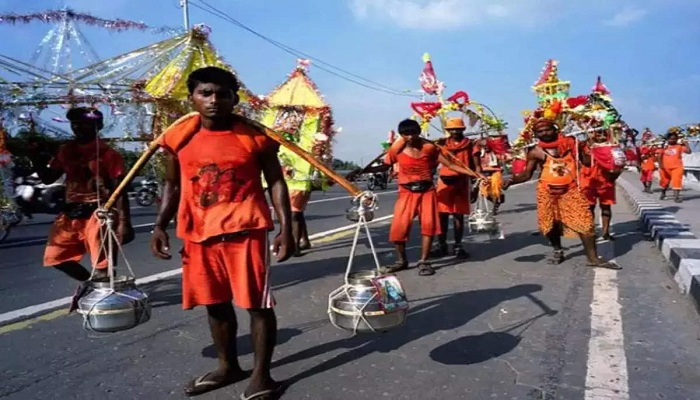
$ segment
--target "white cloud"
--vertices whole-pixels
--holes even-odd
[[[610,19],[604,22],[605,24],[611,26],[622,27],[627,26],[633,23],[642,19],[647,15],[648,11],[643,9],[631,7],[627,6],[616,14]]]
[[[518,25],[532,25],[542,17],[543,21],[551,20],[553,15],[557,15],[562,3],[555,0],[494,0],[490,1],[474,0],[350,0],[350,8],[359,19],[387,19],[402,27],[429,30],[448,30],[468,26],[475,26],[499,20]]]

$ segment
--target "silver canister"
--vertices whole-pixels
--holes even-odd
[[[90,287],[87,294],[80,298],[78,305],[78,312],[83,315],[86,329],[98,332],[116,332],[130,329],[149,320],[151,313],[151,306],[147,294],[138,289],[133,277],[123,276],[114,277],[114,284],[112,288],[109,279],[89,282]]]

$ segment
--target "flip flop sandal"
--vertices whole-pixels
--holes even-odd
[[[393,274],[408,269],[408,263],[406,262],[403,263],[398,261],[396,263],[390,266],[381,267],[380,270],[383,274]]]
[[[607,261],[604,262],[595,264],[588,262],[586,263],[586,267],[593,268],[601,268],[613,270],[622,270],[622,267],[617,264],[613,262]]]
[[[418,272],[419,276],[431,276],[435,274],[436,273],[429,262],[422,261],[417,264]]]
[[[240,395],[240,400],[272,400],[277,393],[283,388],[281,386],[276,388],[272,389],[263,390],[246,396],[245,392]]]
[[[683,201],[683,199],[681,198],[676,198],[674,199],[675,203],[682,203]]]
[[[226,376],[219,380],[207,379],[209,377],[213,374],[213,372],[209,372],[204,375],[197,378],[191,381],[185,386],[184,391],[187,396],[196,396],[234,384],[247,378],[251,374],[244,372],[230,376]]]
[[[615,241],[615,240],[614,236],[610,234],[605,234],[607,235],[603,235],[602,238],[604,240],[611,241]]]
[[[558,251],[554,251],[551,256],[547,259],[547,263],[551,265],[558,265],[564,262],[565,260],[564,250],[559,250]]]

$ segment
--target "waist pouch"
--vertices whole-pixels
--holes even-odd
[[[63,208],[62,212],[68,219],[75,220],[82,220],[89,219],[92,215],[97,209],[97,203],[66,203]]]
[[[424,193],[430,190],[434,187],[433,181],[413,181],[415,182],[410,182],[400,185],[404,188],[414,193]]]
[[[462,176],[441,176],[439,177],[442,182],[447,185],[453,185],[461,183],[465,180]]]
[[[555,195],[561,195],[566,194],[569,190],[570,189],[569,185],[560,185],[548,184],[547,187],[550,194]]]

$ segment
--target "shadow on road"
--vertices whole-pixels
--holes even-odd
[[[544,311],[542,315],[553,315],[557,313],[532,295],[542,290],[542,286],[537,284],[524,284],[505,288],[483,289],[429,298],[426,302],[415,307],[411,310],[406,326],[386,334],[360,335],[338,340],[312,347],[272,363],[277,367],[331,353],[341,349],[346,351],[288,379],[285,384],[290,385],[315,375],[359,360],[373,353],[387,353],[398,349],[410,343],[440,331],[458,329],[480,315],[504,302],[526,296]],[[464,346],[478,345],[483,347],[480,354],[472,354],[461,359],[445,357],[444,345],[432,350],[431,354],[441,362],[450,363],[481,362],[505,354],[516,347],[520,339],[506,332],[492,332],[475,337],[468,336],[449,343],[452,352],[459,347],[464,354]]]

